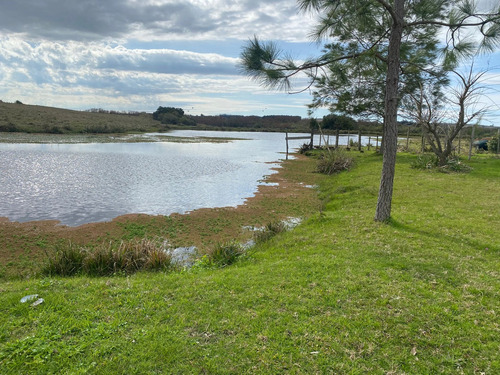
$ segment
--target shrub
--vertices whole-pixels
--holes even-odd
[[[446,173],[452,172],[459,173],[466,173],[471,172],[473,168],[466,164],[461,162],[460,158],[456,157],[452,157],[447,160],[447,163],[443,166],[439,166],[439,171]]]
[[[17,132],[22,130],[17,126],[14,124],[9,122],[8,124],[4,125],[0,125],[0,132]]]
[[[274,221],[276,222],[271,222],[266,225],[263,229],[262,231],[259,231],[254,234],[254,238],[256,243],[261,243],[266,241],[270,239],[278,234],[286,231],[287,227],[285,223],[281,221]]]
[[[317,172],[325,174],[330,175],[343,171],[348,170],[353,166],[354,162],[353,158],[349,156],[344,152],[340,150],[325,150],[320,156],[317,166]]]
[[[206,254],[208,258],[208,263],[213,265],[220,266],[224,266],[232,264],[242,255],[244,254],[244,250],[241,245],[237,243],[232,241],[232,242],[217,244]]]
[[[298,150],[300,154],[305,154],[309,151],[312,150],[311,144],[309,143],[304,143]]]
[[[47,133],[56,134],[63,134],[63,131],[57,126],[53,126],[46,130]]]
[[[435,155],[423,154],[424,155],[419,155],[415,160],[411,162],[410,167],[414,169],[432,169],[437,167],[438,163],[438,159]]]
[[[498,137],[493,137],[489,142],[488,148],[491,153],[498,153],[498,146],[500,142],[500,136],[496,136]]]
[[[349,142],[349,147],[350,147],[354,148],[359,146],[359,142],[355,141],[354,139],[350,139]]]
[[[438,159],[436,155],[425,154],[423,155],[419,155],[410,165],[411,168],[418,169],[435,169],[441,172],[448,173],[452,172],[461,173],[466,173],[471,172],[472,168],[466,164],[462,163],[459,157],[449,157],[445,165],[443,166],[439,166]]]

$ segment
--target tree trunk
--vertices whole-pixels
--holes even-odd
[[[390,220],[396,157],[397,149],[397,122],[398,100],[398,90],[400,67],[400,51],[403,28],[404,8],[404,0],[394,0],[394,13],[389,44],[388,57],[388,67],[386,80],[385,113],[385,123],[383,141],[383,162],[380,186],[375,217],[375,221],[385,221]]]

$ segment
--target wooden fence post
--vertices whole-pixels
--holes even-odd
[[[409,150],[409,146],[410,130],[410,126],[408,126],[407,134],[406,149],[407,153]]]
[[[288,132],[286,132],[286,160],[288,160],[289,147],[288,142]]]
[[[361,151],[361,132],[362,131],[358,130],[358,151],[362,152]]]
[[[468,158],[469,162],[471,160],[473,144],[474,141],[475,125],[472,128],[471,133],[469,149],[469,153]]]
[[[312,149],[313,145],[313,140],[314,134],[315,133],[311,132],[311,135],[306,137],[302,136],[299,136],[289,137],[288,132],[285,133],[286,137],[286,160],[288,160],[289,149],[289,145],[288,141],[291,140],[302,140],[306,139],[310,140],[310,146]]]
[[[497,134],[497,148],[496,153],[499,154],[500,152],[500,129],[498,129]]]

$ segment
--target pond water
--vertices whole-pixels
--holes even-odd
[[[0,144],[0,217],[8,217],[11,221],[58,220],[64,225],[75,226],[91,222],[107,221],[126,213],[138,213],[167,215],[173,213],[183,213],[201,208],[233,206],[241,204],[255,193],[265,176],[275,173],[271,168],[276,168],[286,149],[284,133],[264,133],[189,131],[174,131],[167,135],[197,137],[231,137],[240,139],[222,143],[186,143],[164,142],[113,143],[61,144]],[[305,141],[295,140],[289,142],[292,148],[298,148]]]

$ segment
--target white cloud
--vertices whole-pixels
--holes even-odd
[[[29,43],[17,37],[0,37],[0,98],[7,101],[21,100],[26,103],[81,109],[104,107],[108,109],[153,111],[160,105],[195,106],[193,113],[213,114],[242,112],[249,113],[263,108],[262,100],[266,100],[269,109],[283,109],[283,104],[270,105],[277,98],[284,98],[278,94],[269,92],[238,73],[237,67],[238,59],[211,53],[202,53],[165,49],[129,49],[120,45],[111,45],[97,42],[87,43],[73,41],[64,43],[49,41]],[[302,96],[299,106],[304,115],[308,97]]]
[[[277,40],[284,44],[283,50],[296,49],[298,59],[318,55],[318,48],[304,43],[290,43],[308,41],[307,35],[314,23],[312,16],[298,13],[296,0],[24,0],[3,2],[0,14],[0,99],[78,109],[97,107],[122,110],[140,110],[153,111],[160,105],[190,106],[197,113],[213,114],[218,113],[281,113],[307,115],[306,105],[311,99],[307,93],[294,96],[267,91],[240,74],[237,65],[242,45],[255,34],[266,40]]]
[[[82,109],[98,106],[113,109],[153,111],[159,105],[166,105],[165,100],[183,103],[196,103],[204,113],[229,113],[260,107],[284,96],[268,92],[241,75],[237,66],[239,53],[244,42],[255,34],[265,39],[294,41],[307,39],[302,16],[297,15],[295,1],[285,0],[104,0],[24,0],[3,4],[0,14],[0,99],[8,101],[20,100],[28,103]],[[303,95],[298,111],[302,115],[306,114],[305,105],[309,99]],[[203,45],[217,41],[219,53],[215,53]],[[245,98],[249,99],[245,109]],[[175,44],[174,48],[165,47]]]

